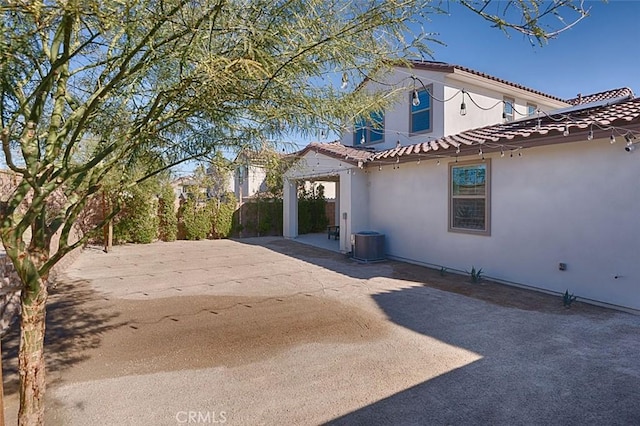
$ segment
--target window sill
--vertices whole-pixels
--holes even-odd
[[[430,130],[425,130],[417,132],[411,132],[407,135],[410,137],[422,135],[430,133],[433,133],[433,129],[428,129]]]
[[[448,228],[448,232],[454,233],[471,235],[484,236],[491,236],[491,234],[490,230],[476,230],[460,228],[450,228],[452,227]]]

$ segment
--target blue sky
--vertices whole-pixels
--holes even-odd
[[[600,1],[587,1],[584,6],[591,9],[589,16],[572,28],[564,32],[544,46],[532,46],[528,39],[519,34],[512,34],[510,38],[477,15],[455,2],[448,3],[449,15],[431,15],[432,22],[426,26],[425,30],[439,33],[437,37],[447,46],[431,45],[436,60],[461,65],[564,98],[571,98],[579,93],[586,94],[624,86],[631,87],[636,95],[640,94],[640,34],[638,27],[640,20],[640,1],[613,0],[607,3]]]
[[[430,15],[431,22],[425,23],[425,31],[436,33],[435,37],[446,45],[430,44],[434,57],[430,59],[464,66],[563,98],[573,98],[579,93],[583,95],[620,87],[631,87],[636,95],[640,95],[640,32],[640,0],[585,1],[585,8],[590,10],[590,15],[579,23],[542,46],[538,44],[532,45],[529,39],[518,33],[511,33],[509,37],[503,32],[456,2],[452,0],[448,2],[443,1],[443,7],[449,10],[449,15]],[[302,148],[311,141],[320,140],[319,136],[305,136],[293,134],[288,141],[287,152]],[[335,140],[335,135],[330,135],[321,141]]]
[[[640,0],[585,1],[583,6],[591,11],[588,17],[542,46],[537,43],[532,44],[528,38],[519,33],[512,32],[508,35],[455,1],[443,0],[441,8],[448,10],[448,14],[429,14],[430,22],[424,23],[424,31],[435,33],[434,37],[445,45],[433,43],[428,45],[433,52],[433,58],[424,58],[464,66],[565,99],[621,87],[630,87],[636,95],[640,96],[640,8]],[[318,140],[317,136],[304,137],[295,133],[290,140],[298,147],[288,146],[287,151],[303,148],[309,141]],[[338,137],[332,134],[322,141],[333,140]],[[564,13],[564,17],[570,22],[571,13]],[[494,0],[498,4],[507,4],[503,1]],[[555,18],[550,23],[556,24]]]

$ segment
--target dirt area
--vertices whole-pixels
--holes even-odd
[[[421,266],[397,261],[388,260],[383,262],[392,268],[391,277],[420,284],[424,286],[444,291],[455,293],[501,306],[533,311],[566,315],[611,315],[617,311],[576,300],[568,309],[563,305],[561,296],[557,296],[537,291],[507,285],[483,279],[478,283],[473,283],[468,275]],[[292,248],[286,241],[270,243],[271,247],[284,254],[301,256],[320,256],[325,259],[336,259],[358,263],[345,256],[325,250],[319,255],[317,249],[306,245],[298,245]]]
[[[100,346],[83,351],[86,360],[64,375],[64,379],[75,381],[92,380],[131,374],[147,374],[155,372],[223,366],[228,367],[249,364],[274,355],[296,345],[312,343],[355,343],[378,339],[386,334],[388,327],[372,314],[355,307],[303,295],[283,297],[191,296],[155,299],[147,301],[127,300],[109,306],[101,313],[114,319],[106,327],[109,331],[102,334]],[[68,286],[54,297],[69,297]]]
[[[362,265],[335,253],[277,238],[260,238],[235,241],[180,242],[117,247],[109,254],[87,249],[50,295],[46,341],[48,376],[47,424],[54,425],[117,424],[181,425],[182,412],[204,413],[228,424],[531,424],[638,424],[640,415],[636,402],[640,398],[639,317],[577,302],[567,310],[559,297],[488,282],[471,284],[468,277],[393,261]],[[14,424],[17,407],[16,338],[15,332],[3,341],[7,424]]]

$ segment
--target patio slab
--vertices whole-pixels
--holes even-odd
[[[256,239],[166,243],[115,247],[111,254],[87,249],[69,269],[52,296],[49,307],[47,349],[49,358],[48,425],[133,424],[173,425],[186,423],[191,414],[195,420],[232,424],[526,424],[637,424],[640,420],[639,317],[575,302],[571,309],[563,308],[560,298],[490,283],[472,285],[467,278],[393,261],[362,265],[336,253],[278,238],[270,237]],[[14,358],[5,360],[8,422],[14,420],[16,407]],[[8,353],[16,353],[11,338],[3,345]]]

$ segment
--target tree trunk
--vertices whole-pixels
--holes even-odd
[[[4,388],[3,390],[4,382],[3,377],[2,362],[2,358],[1,339],[0,342],[0,426],[5,426],[4,415]]]
[[[45,322],[47,291],[46,282],[40,279],[40,283],[36,287],[36,291],[24,289],[22,295],[21,331],[19,353],[20,397],[20,408],[18,420],[18,425],[30,426],[44,424],[45,363],[44,351]]]

